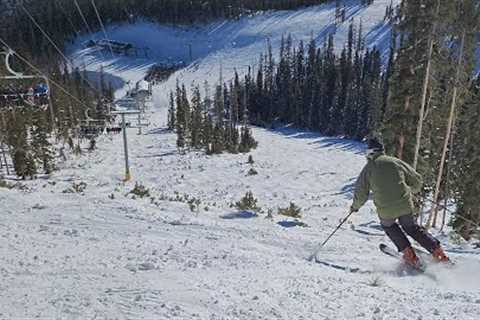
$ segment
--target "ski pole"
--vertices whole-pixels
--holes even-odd
[[[314,253],[308,258],[308,261],[312,261],[316,257],[319,252],[328,242],[338,231],[348,220],[356,211],[350,210],[349,214],[346,216],[336,228],[326,239],[322,244],[318,246]]]

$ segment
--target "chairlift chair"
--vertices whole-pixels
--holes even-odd
[[[82,138],[84,138],[89,139],[98,137],[102,132],[103,132],[104,128],[97,126],[90,126],[80,125],[79,129],[79,133]]]
[[[95,119],[90,117],[89,113],[90,109],[86,109],[88,110],[85,110],[85,119],[80,121],[79,128],[79,133],[81,137],[88,138],[93,138],[97,137],[105,131],[106,125],[106,120],[104,119]]]
[[[114,102],[114,104],[118,107],[122,109],[133,110],[137,110],[138,108],[138,104],[136,99],[130,98],[123,98]]]
[[[13,69],[10,64],[10,59],[16,53],[10,49],[3,49],[0,54],[4,56],[4,63],[8,74],[5,76],[0,76],[0,78],[7,82],[7,87],[0,87],[0,107],[9,107],[11,108],[28,106],[33,107],[37,107],[46,110],[50,104],[50,90],[47,77],[43,75],[26,75]],[[36,81],[34,84],[29,87],[18,86],[18,82],[25,80]]]

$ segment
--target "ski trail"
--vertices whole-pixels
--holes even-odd
[[[166,94],[175,87],[176,77],[185,82],[217,81],[221,62],[225,66],[224,79],[229,80],[234,68],[258,58],[265,50],[265,39],[269,36],[274,50],[278,50],[281,36],[291,32],[295,41],[308,40],[332,23],[331,5],[301,9],[297,12],[268,13],[205,27],[179,29],[146,23],[120,26],[108,32],[115,39],[151,47],[153,56],[148,60],[126,57],[116,60],[89,60],[91,53],[86,53],[87,69],[96,71],[103,62],[124,82],[143,79],[148,63],[185,60],[186,44],[192,41],[196,68],[183,69],[165,83],[156,87],[151,131],[143,135],[129,134],[134,182],[123,183],[122,140],[120,136],[102,136],[97,140],[98,151],[77,157],[68,153],[68,159],[49,180],[25,181],[26,190],[1,190],[0,240],[0,318],[133,319],[304,319],[448,319],[477,320],[480,309],[480,295],[476,281],[468,281],[467,275],[476,274],[480,255],[468,243],[452,256],[466,265],[454,270],[431,270],[440,277],[437,283],[426,277],[400,277],[394,273],[397,263],[378,252],[378,244],[384,238],[359,233],[347,228],[342,229],[321,253],[319,260],[338,267],[353,266],[368,273],[351,273],[328,265],[305,262],[305,256],[332,231],[351,204],[352,184],[365,162],[362,144],[290,128],[271,130],[253,128],[260,147],[251,153],[258,176],[248,176],[247,154],[208,156],[201,152],[181,154],[176,150],[176,134],[166,131]],[[388,0],[378,0],[356,13],[355,20],[363,19],[365,32],[376,30],[368,40],[371,45],[386,35],[382,20]],[[272,219],[266,219],[265,213],[240,215],[233,205],[248,191],[252,191],[265,212],[272,211]],[[351,219],[364,231],[381,234],[371,202]],[[278,215],[278,208],[288,206],[291,200],[301,207],[303,227],[295,225],[296,220]],[[137,182],[150,190],[150,197],[135,197],[130,193]],[[346,24],[336,32],[336,48],[341,48],[348,29]],[[87,185],[82,193],[65,192],[80,181]],[[188,201],[194,198],[202,204],[192,211]]]

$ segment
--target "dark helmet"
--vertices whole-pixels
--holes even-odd
[[[384,146],[380,139],[376,138],[377,137],[372,137],[367,140],[368,149],[370,150],[379,151],[384,151]]]

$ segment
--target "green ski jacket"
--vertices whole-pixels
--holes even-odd
[[[358,210],[366,203],[369,198],[370,190],[373,194],[373,200],[377,209],[378,215],[383,219],[396,219],[404,215],[413,213],[414,209],[412,195],[421,191],[422,183],[422,178],[411,166],[399,159],[385,155],[382,151],[368,157],[368,162],[362,171],[356,183],[355,188],[354,200],[352,206],[352,210]]]

